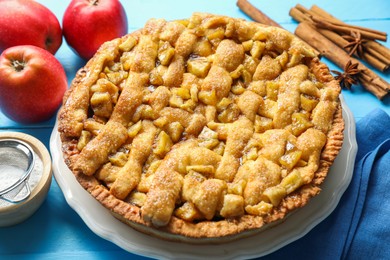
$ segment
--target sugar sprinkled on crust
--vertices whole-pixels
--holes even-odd
[[[328,68],[316,58],[312,49],[284,30],[228,17],[199,13],[195,13],[190,19],[173,22],[151,19],[144,28],[120,39],[105,43],[94,57],[77,74],[64,98],[63,106],[59,114],[59,130],[63,146],[65,161],[83,187],[117,218],[138,230],[164,239],[194,243],[220,243],[255,234],[280,223],[292,213],[307,204],[310,199],[318,194],[332,164],[342,146],[344,125],[339,97],[340,87],[330,74]],[[133,191],[114,183],[118,169],[125,165],[133,138],[139,134],[154,139],[141,128],[149,123],[163,130],[150,132],[156,137],[148,152],[133,150],[132,161],[144,163],[141,178],[131,179],[143,182],[143,187],[132,186]],[[257,186],[246,189],[241,184],[257,178],[258,173],[235,175],[246,162],[256,160],[260,155],[266,162],[263,166],[280,174],[271,180],[281,182],[272,191],[269,183],[259,182],[264,188],[260,192]],[[302,152],[296,148],[300,134],[310,128],[319,136],[326,135],[326,143],[307,144],[310,149],[322,148],[291,165],[291,161]],[[285,136],[286,140],[271,149],[279,149],[284,162],[264,148],[261,134],[268,130],[273,116],[275,125],[281,127],[277,135],[270,131],[268,136]],[[185,197],[193,212],[191,220],[180,219],[176,212]],[[224,194],[232,194],[234,205],[222,211]],[[260,214],[241,213],[244,199],[247,206],[260,210]],[[192,153],[198,149],[202,155],[212,151],[215,155],[203,156],[207,163],[201,166],[199,156]],[[245,193],[260,194],[255,206]],[[203,203],[204,198],[217,195],[221,197],[208,204]],[[93,170],[85,172],[85,157]],[[89,154],[83,158],[79,151],[89,148]],[[300,88],[299,84],[306,80],[315,82]],[[106,156],[90,156],[99,152],[101,146]],[[282,192],[283,196],[265,198],[264,196],[274,196],[272,192]],[[115,188],[122,192],[121,199],[115,197]],[[152,174],[146,170],[153,169],[157,177],[147,179]],[[222,218],[220,212],[227,212],[233,216]],[[300,65],[305,64],[304,69],[288,70]],[[106,125],[110,125],[115,135],[110,135]],[[299,105],[303,98],[306,103],[303,110]],[[135,192],[139,196],[132,200],[131,195]],[[137,125],[138,120],[144,120],[144,124]],[[103,140],[103,147],[99,142],[90,140]],[[295,179],[299,184],[290,184]],[[237,131],[232,127],[236,123]]]

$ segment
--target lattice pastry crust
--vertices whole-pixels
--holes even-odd
[[[195,12],[188,20],[172,21],[151,18],[144,28],[121,38],[105,43],[91,60],[77,74],[65,96],[59,116],[59,128],[66,162],[81,185],[118,218],[136,229],[167,239],[195,242],[223,242],[252,234],[281,221],[291,212],[306,205],[309,199],[320,192],[320,186],[342,145],[344,126],[339,99],[340,87],[330,74],[328,68],[315,56],[314,51],[287,31],[239,19]]]

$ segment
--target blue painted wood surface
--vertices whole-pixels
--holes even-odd
[[[0,228],[0,259],[18,258],[39,259],[115,259],[123,258],[140,259],[146,258],[127,252],[94,234],[85,224],[81,218],[68,206],[60,189],[54,179],[53,180],[47,199],[37,212],[25,222],[12,227]],[[128,16],[129,32],[141,28],[148,19],[153,17],[171,20],[189,17],[193,12],[206,12],[226,15],[234,17],[251,19],[237,8],[235,0],[184,0],[180,1],[172,0],[122,0]],[[347,0],[343,1],[337,0],[320,1],[310,0],[303,0],[299,3],[308,8],[314,3],[345,22],[372,28],[390,33],[390,0]],[[390,114],[390,98],[388,97],[381,101],[377,99],[358,85],[351,91],[342,90],[344,97],[356,120],[358,120],[375,108],[381,108]],[[288,0],[269,1],[263,0],[250,0],[253,4],[289,31],[294,32],[297,24],[288,14],[291,8],[299,2]],[[38,138],[49,148],[49,138],[56,118],[38,124],[28,125],[19,124],[7,118],[0,111],[0,131],[16,131],[30,134]],[[65,68],[69,83],[73,78],[77,70],[86,63],[73,53],[64,41],[56,56]],[[51,0],[37,0],[54,12],[61,22],[63,14],[70,0],[55,1]],[[390,73],[377,73],[387,81],[390,82]],[[338,69],[329,60],[322,59],[331,69]],[[390,40],[383,45],[390,47]]]

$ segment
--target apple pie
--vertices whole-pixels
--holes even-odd
[[[291,213],[306,205],[310,199],[318,194],[332,164],[342,146],[344,123],[339,99],[340,85],[331,75],[326,65],[320,62],[313,49],[285,30],[240,19],[203,13],[194,13],[189,19],[170,21],[162,19],[150,19],[143,28],[118,39],[103,44],[96,54],[77,74],[65,96],[58,118],[60,134],[65,161],[81,185],[117,218],[140,231],[166,239],[197,243],[229,241],[254,234],[283,221]]]

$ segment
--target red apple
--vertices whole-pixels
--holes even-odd
[[[118,0],[72,0],[64,14],[62,26],[65,39],[69,46],[80,56],[85,59],[90,59],[96,52],[99,47],[105,42],[122,36],[126,34],[128,29],[127,18],[124,8]]]
[[[53,13],[43,5],[31,0],[0,0],[0,8],[1,12],[0,19],[0,53],[10,47],[20,45],[34,45],[46,49],[54,55],[62,43],[62,32],[59,21]]]
[[[50,118],[55,113],[62,101],[63,95],[67,88],[67,78],[64,69],[58,60],[49,52],[41,48],[30,45],[13,46],[5,50],[0,57],[0,107],[5,115],[18,122],[25,123],[36,123]]]

